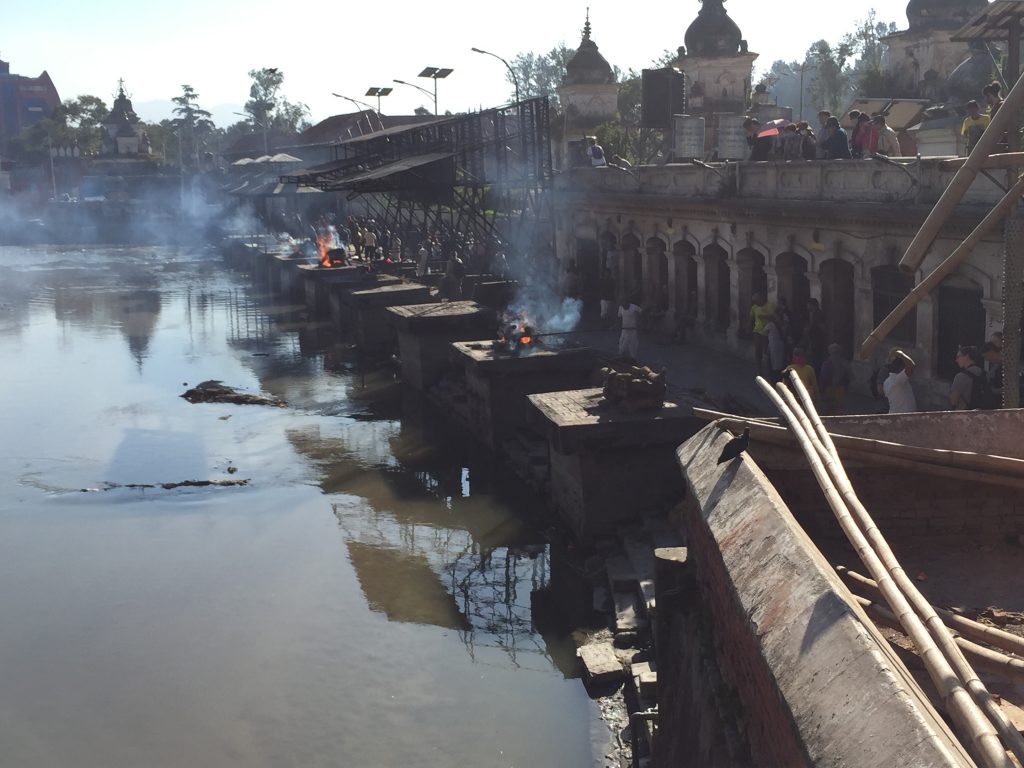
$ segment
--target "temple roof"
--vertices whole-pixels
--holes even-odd
[[[696,56],[722,56],[735,55],[745,47],[741,30],[729,16],[723,5],[724,0],[700,0],[702,7],[695,21],[690,25],[685,34],[685,45],[688,54]]]
[[[582,40],[578,50],[566,65],[566,75],[563,81],[563,85],[603,85],[615,82],[615,77],[612,67],[600,53],[596,44],[591,38],[591,27],[588,10]]]
[[[987,6],[987,0],[909,0],[906,10],[910,29],[915,31],[920,30],[958,30],[966,24]]]
[[[140,119],[134,111],[131,99],[126,95],[123,85],[123,80],[120,80],[118,94],[108,116],[104,122],[106,124],[135,124],[140,122]]]

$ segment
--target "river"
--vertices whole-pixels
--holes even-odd
[[[549,549],[528,515],[537,501],[494,475],[485,457],[398,385],[389,369],[363,369],[327,328],[306,323],[299,308],[277,305],[207,251],[157,248],[0,248],[0,553],[0,765],[27,768],[282,766],[590,767],[601,761],[597,710],[578,680],[568,678],[573,644],[566,636],[538,633],[531,614],[531,594],[550,579]],[[287,408],[189,403],[180,397],[187,387],[209,379],[284,399]],[[209,479],[250,481],[235,487],[124,487]]]

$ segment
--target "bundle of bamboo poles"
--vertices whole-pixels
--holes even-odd
[[[790,373],[791,390],[781,382],[777,391],[763,378],[757,378],[757,383],[773,402],[797,440],[839,524],[887,604],[893,618],[911,640],[964,744],[977,762],[986,768],[1013,768],[1016,764],[1007,749],[1024,765],[1024,741],[967,661],[950,630],[907,575],[853,489],[834,444],[815,408],[810,395],[795,373]]]

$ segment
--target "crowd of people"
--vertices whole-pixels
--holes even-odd
[[[756,117],[749,117],[744,121],[750,161],[786,161],[856,159],[878,156],[896,157],[902,154],[898,135],[886,122],[886,112],[869,113],[854,109],[848,113],[846,123],[850,130],[844,128],[840,117],[823,110],[817,114],[817,130],[808,121],[792,122],[781,119],[762,125]],[[975,100],[966,103],[967,114],[961,126],[961,134],[966,138],[966,150],[969,154],[1002,103],[1000,83],[994,81],[983,89],[984,108]],[[1004,136],[1001,151],[1006,151],[1006,140]]]

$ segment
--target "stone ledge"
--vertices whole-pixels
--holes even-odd
[[[835,766],[863,768],[882,766],[968,766],[972,763],[924,695],[862,612],[851,605],[849,593],[793,518],[782,499],[748,455],[718,467],[715,462],[729,436],[712,423],[679,448],[677,456],[690,492],[686,515],[690,543],[689,557],[713,614],[718,663],[737,692],[748,716],[747,733],[757,764]]]

